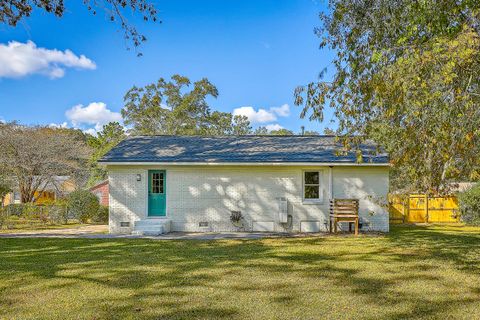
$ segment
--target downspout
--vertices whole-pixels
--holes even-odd
[[[329,166],[328,173],[328,195],[329,199],[327,203],[328,208],[327,221],[325,222],[327,230],[331,232],[332,232],[332,224],[330,214],[330,200],[334,199],[333,198],[333,174],[332,170],[333,166]]]
[[[332,170],[333,166],[329,166],[328,174],[329,176],[329,185],[328,189],[330,190],[328,192],[329,196],[329,200],[332,199],[333,199],[333,174]]]

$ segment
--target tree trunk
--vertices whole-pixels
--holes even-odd
[[[21,196],[21,203],[28,203],[33,202],[34,196],[36,191],[38,187],[33,185],[34,182],[32,177],[28,178],[23,180],[23,182],[20,177],[19,180],[19,188]]]

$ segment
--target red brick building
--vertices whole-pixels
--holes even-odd
[[[89,190],[99,198],[100,204],[104,206],[108,206],[109,204],[109,185],[108,180],[105,180],[90,188]]]

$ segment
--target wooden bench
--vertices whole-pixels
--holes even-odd
[[[352,223],[355,227],[355,235],[358,235],[359,223],[359,215],[358,213],[359,203],[358,199],[330,199],[330,232],[337,233],[337,224],[340,222],[347,222],[349,225],[349,231],[352,232]],[[333,230],[331,229],[333,225]]]

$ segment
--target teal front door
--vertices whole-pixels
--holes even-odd
[[[148,182],[149,186],[148,193],[148,216],[166,216],[166,172],[162,170],[149,170],[148,175]]]

